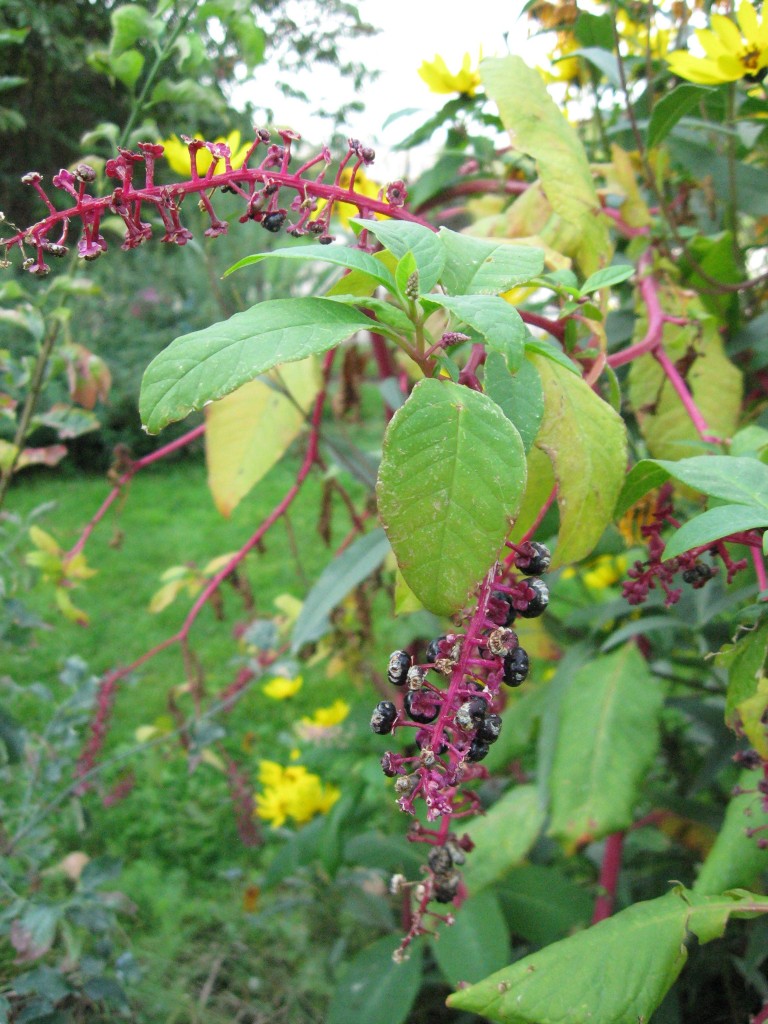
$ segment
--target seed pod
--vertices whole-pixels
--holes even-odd
[[[509,653],[518,646],[518,636],[514,631],[508,628],[503,627],[492,631],[488,637],[488,649],[491,654],[496,657],[505,655]]]
[[[416,666],[412,666],[408,670],[406,677],[407,686],[410,691],[417,691],[422,689],[424,681],[425,675],[424,671],[420,668]]]
[[[408,653],[403,650],[396,650],[390,656],[387,671],[387,677],[390,683],[397,686],[401,686],[405,684],[408,671],[411,665],[411,659]]]
[[[375,707],[371,717],[370,724],[373,732],[382,735],[390,733],[397,714],[396,706],[392,702],[386,701],[381,701]]]

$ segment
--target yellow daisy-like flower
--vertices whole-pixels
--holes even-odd
[[[323,784],[319,776],[309,772],[301,765],[283,766],[276,762],[262,761],[259,766],[259,780],[263,788],[256,798],[256,815],[276,827],[280,827],[290,818],[297,825],[306,823],[317,814],[327,813],[340,797],[340,789],[330,784]]]
[[[444,59],[437,54],[432,62],[424,61],[418,71],[419,75],[433,93],[443,94],[458,93],[472,98],[481,84],[479,72],[471,68],[472,59],[470,53],[464,53],[461,69],[455,74],[449,71]]]
[[[597,590],[612,586],[624,578],[627,566],[627,559],[622,555],[616,556],[604,555],[598,557],[593,563],[590,569],[584,573],[583,580],[588,589]]]
[[[298,676],[293,679],[278,676],[273,678],[263,685],[263,691],[265,695],[275,700],[284,700],[294,696],[301,688],[303,684],[303,676]]]
[[[711,28],[696,30],[695,36],[707,56],[697,57],[684,50],[674,51],[668,58],[669,69],[678,76],[694,83],[714,85],[757,76],[768,64],[768,25],[765,20],[765,12],[760,21],[753,5],[746,0],[742,0],[736,15],[736,24],[731,18],[716,14],[711,16]]]
[[[174,135],[162,143],[164,147],[164,156],[172,170],[181,177],[188,177],[190,173],[190,156],[187,144]],[[235,129],[226,138],[220,137],[213,141],[217,143],[225,143],[230,149],[232,166],[237,168],[241,164],[252,143],[248,142],[241,145],[241,133]],[[196,166],[200,175],[204,175],[210,166],[213,159],[212,154],[205,148],[198,150]],[[197,132],[193,137],[202,141],[204,136]],[[221,170],[224,162],[220,162]]]
[[[645,57],[648,53],[652,59],[660,60],[666,58],[672,33],[670,30],[653,27],[649,33],[647,25],[633,21],[625,13],[620,12],[617,17],[617,27],[621,38],[626,45],[629,54]]]
[[[347,717],[350,711],[350,705],[342,699],[336,699],[332,705],[317,709],[312,717],[305,716],[301,718],[301,724],[308,727],[326,729],[334,727],[344,721]]]

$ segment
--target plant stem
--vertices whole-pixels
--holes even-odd
[[[0,507],[1,509],[12,477],[19,460],[31,420],[35,410],[42,388],[46,370],[60,327],[60,321],[56,320],[45,335],[37,356],[29,389],[24,404],[19,422],[13,440],[14,451],[9,465],[4,468],[0,474]]]
[[[597,898],[591,924],[595,924],[609,917],[612,913],[616,895],[616,891],[621,864],[625,832],[619,831],[606,837],[602,864],[600,872],[599,883],[601,891]]]

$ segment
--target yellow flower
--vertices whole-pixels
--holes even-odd
[[[539,68],[539,72],[548,84],[558,83],[582,85],[589,81],[589,73],[588,69],[579,56],[567,56],[581,48],[572,32],[566,31],[557,33],[557,46],[548,54],[548,58],[551,63],[551,70]]]
[[[358,169],[354,181],[353,191],[364,196],[374,199],[378,199],[382,188],[379,184],[366,176],[362,169]],[[349,228],[350,218],[359,216],[359,210],[354,204],[336,201],[333,207],[333,214],[338,217],[345,228]],[[343,189],[349,189],[352,178],[352,168],[345,168],[340,175],[339,184]],[[319,200],[317,206],[317,214],[327,205],[327,200]],[[381,219],[379,214],[376,219]]]
[[[760,21],[754,8],[747,0],[742,0],[736,15],[738,26],[731,18],[716,14],[711,16],[711,29],[696,30],[695,36],[707,56],[697,57],[684,50],[674,51],[668,58],[670,70],[680,77],[698,84],[719,84],[753,77],[768,66],[768,26],[765,21],[765,13]]]
[[[265,695],[275,700],[283,700],[294,696],[301,688],[303,684],[303,676],[298,676],[293,679],[278,676],[273,678],[263,685],[263,691]]]
[[[336,699],[333,704],[327,707],[317,709],[311,718],[306,716],[301,718],[301,724],[309,727],[326,729],[338,725],[346,719],[350,710],[350,705],[345,701],[341,699]]]
[[[256,815],[278,828],[291,818],[298,825],[306,823],[317,814],[327,813],[340,797],[340,789],[330,784],[323,784],[319,777],[301,765],[281,766],[278,762],[262,761],[259,766],[259,780],[263,788],[256,798]]]
[[[460,71],[454,74],[450,72],[443,58],[437,54],[432,62],[424,61],[418,71],[419,75],[432,92],[443,94],[458,93],[469,97],[473,97],[481,83],[479,72],[471,69],[471,55],[465,52]]]
[[[584,573],[583,578],[585,585],[592,590],[599,590],[610,586],[620,581],[624,577],[627,565],[627,559],[623,556],[603,555],[594,560],[590,569]]]
[[[653,27],[649,33],[647,24],[636,22],[627,17],[624,12],[620,12],[617,17],[617,26],[619,33],[627,48],[629,54],[644,57],[649,54],[651,58],[659,60],[666,57],[671,36],[670,30]]]
[[[174,172],[184,178],[189,177],[190,171],[190,157],[187,144],[174,135],[162,143],[164,147],[164,155],[169,165]],[[232,167],[239,167],[252,143],[248,142],[241,146],[241,133],[235,129],[227,138],[222,137],[216,138],[215,143],[225,143],[230,149]],[[203,148],[198,151],[196,165],[200,175],[205,175],[213,159],[212,155],[207,149]],[[203,136],[197,132],[193,137],[203,141]],[[223,161],[220,161],[218,169],[223,169]]]

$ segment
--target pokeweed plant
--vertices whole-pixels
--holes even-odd
[[[640,185],[628,153],[613,145],[596,167],[535,71],[513,57],[483,61],[480,80],[530,167],[513,202],[470,233],[437,226],[408,210],[406,186],[395,181],[373,198],[354,187],[375,154],[355,139],[334,172],[327,149],[292,167],[297,134],[258,132],[241,165],[234,167],[227,144],[187,138],[190,176],[174,186],[156,185],[152,170],[163,149],[152,142],[121,152],[105,168],[115,185],[106,196],[92,195],[90,168],[57,174],[53,184],[71,197],[68,209],[56,209],[36,173],[26,178],[49,208],[45,219],[3,241],[8,251],[23,249],[25,269],[39,278],[66,244],[72,223],[81,222],[77,253],[87,262],[107,251],[100,221],[110,212],[125,224],[124,250],[145,244],[159,220],[165,242],[186,245],[192,230],[182,222],[184,199],[196,198],[213,238],[229,228],[214,206],[220,192],[234,193],[244,220],[315,242],[248,256],[229,269],[239,274],[265,260],[324,261],[344,271],[324,294],[267,300],[210,327],[179,337],[149,365],[143,378],[139,410],[149,433],[203,410],[206,422],[167,449],[205,433],[216,501],[229,511],[272,463],[252,457],[251,448],[275,442],[277,456],[308,425],[305,454],[290,490],[248,539],[202,586],[178,632],[128,665],[112,668],[100,681],[99,712],[76,772],[81,793],[91,785],[119,681],[171,644],[181,646],[197,708],[206,696],[191,634],[199,613],[289,509],[311,471],[324,465],[324,416],[339,361],[349,339],[364,337],[372,348],[386,422],[375,488],[381,531],[357,510],[339,556],[311,591],[292,631],[294,654],[329,631],[328,614],[394,552],[399,602],[451,620],[423,649],[406,644],[392,653],[370,728],[394,739],[380,761],[401,809],[413,817],[408,838],[428,848],[420,877],[392,880],[403,909],[404,933],[391,968],[369,950],[342,980],[329,1019],[363,1011],[359,971],[418,985],[422,936],[445,924],[431,948],[458,985],[449,1005],[509,1024],[590,1019],[603,1022],[648,1020],[685,966],[689,945],[720,938],[731,918],[754,918],[768,911],[757,880],[768,864],[768,742],[766,735],[768,630],[758,602],[738,613],[746,628],[717,658],[728,725],[751,746],[732,750],[744,773],[695,880],[613,912],[626,839],[639,824],[669,824],[671,810],[641,815],[645,783],[660,758],[667,697],[698,685],[692,674],[674,675],[655,631],[686,628],[671,611],[685,597],[752,568],[755,578],[736,599],[752,603],[768,589],[762,556],[768,515],[767,433],[757,425],[740,428],[742,377],[723,349],[723,327],[736,312],[716,306],[708,289],[725,260],[745,293],[764,279],[746,277],[746,260],[728,262],[716,238],[696,248],[681,232],[673,210],[690,199],[687,179],[670,200],[647,156]],[[490,975],[461,966],[462,949],[486,936],[499,904],[486,915],[476,910],[492,884],[531,854],[544,826],[567,853],[602,844],[593,927],[549,944]],[[587,562],[609,531],[636,555],[618,600],[585,639],[585,619],[556,608],[571,565]],[[547,610],[564,651],[553,677],[517,698],[531,665],[521,632]],[[513,760],[539,728],[537,774],[523,777],[485,812],[475,783]],[[50,551],[60,582],[120,490],[160,452],[125,465],[114,489],[70,551]],[[683,119],[691,95],[671,90],[651,128],[656,145]],[[334,245],[331,217],[340,203],[355,206],[354,245]],[[616,39],[587,15],[582,31],[595,49],[610,55]],[[618,48],[613,87],[632,100]],[[626,312],[632,328],[615,339],[609,313]],[[234,699],[254,675],[247,670],[218,698]],[[200,174],[196,155],[204,149],[212,157]],[[458,968],[447,953],[458,933]],[[588,57],[601,74],[607,61]]]

